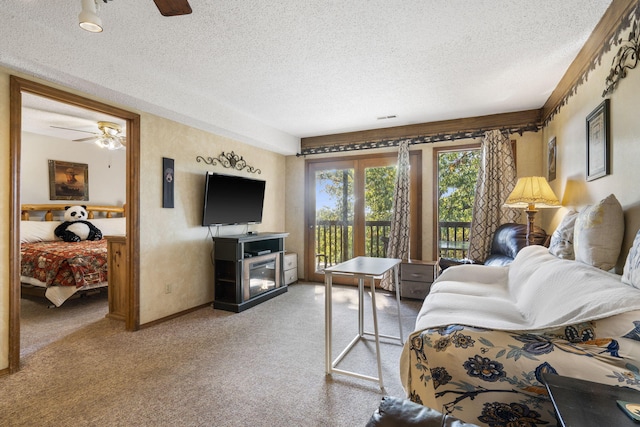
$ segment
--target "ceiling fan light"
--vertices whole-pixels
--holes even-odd
[[[91,32],[97,33],[103,31],[102,23],[100,18],[97,14],[95,0],[81,0],[82,6],[82,10],[78,16],[79,22],[80,27],[85,30]]]
[[[108,141],[106,141],[106,138],[102,137],[95,139],[95,144],[99,146],[101,148],[107,148],[108,144]]]

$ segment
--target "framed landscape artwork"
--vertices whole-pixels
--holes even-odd
[[[50,200],[70,200],[89,201],[88,164],[65,162],[66,161],[49,160],[49,176]]]
[[[586,123],[587,147],[587,166],[586,178],[588,182],[610,174],[609,155],[609,99],[606,99],[587,116]]]

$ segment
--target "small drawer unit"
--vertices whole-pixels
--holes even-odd
[[[284,256],[284,277],[285,285],[288,285],[297,281],[298,280],[297,263],[297,254],[295,253],[287,252]]]
[[[410,260],[402,263],[400,269],[400,294],[402,298],[419,299],[424,299],[429,293],[431,285],[437,276],[437,261],[432,261]]]

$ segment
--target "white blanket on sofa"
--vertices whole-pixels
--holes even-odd
[[[606,272],[579,262],[559,259],[548,253],[547,247],[531,246],[520,251],[513,263],[505,267],[496,267],[476,265],[463,265],[448,268],[434,283],[416,320],[416,330],[455,324],[502,330],[537,330],[574,324],[603,318],[628,311],[640,309],[640,290],[620,282],[620,276]]]

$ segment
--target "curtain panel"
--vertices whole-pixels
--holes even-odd
[[[397,170],[394,192],[393,207],[392,211],[393,215],[391,221],[389,240],[386,253],[386,257],[391,258],[399,258],[406,261],[409,257],[410,199],[410,163],[409,148],[410,140],[405,140],[399,143]],[[386,272],[381,281],[381,287],[387,290],[393,291],[395,289],[390,272]]]
[[[468,258],[474,262],[483,262],[490,253],[492,238],[499,225],[509,222],[517,222],[520,212],[514,209],[503,208],[503,204],[516,184],[516,169],[514,156],[508,136],[497,130],[492,130],[486,132],[481,144],[482,158],[476,186],[474,204],[470,232]]]

